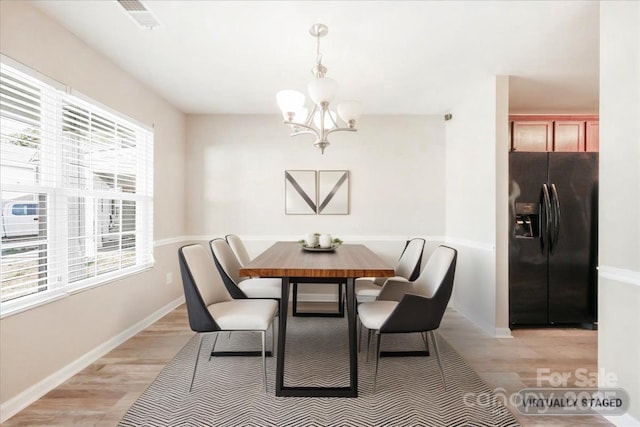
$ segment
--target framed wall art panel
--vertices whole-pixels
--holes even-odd
[[[292,215],[303,215],[308,214],[312,215],[317,213],[317,184],[316,179],[317,173],[313,170],[285,170],[285,214]]]
[[[318,214],[322,214],[326,215],[333,214],[349,214],[349,171],[345,170],[322,170],[318,172],[317,210]]]

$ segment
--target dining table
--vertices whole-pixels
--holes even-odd
[[[275,396],[318,397],[358,397],[358,368],[357,363],[358,349],[356,325],[357,320],[355,290],[355,279],[359,277],[394,277],[394,268],[363,244],[343,244],[324,250],[307,250],[300,242],[278,241],[238,271],[241,276],[256,277],[273,277],[282,279],[281,296],[279,307],[279,327],[277,351]],[[318,283],[326,283],[332,281],[346,284],[346,295],[349,353],[349,387],[285,386],[284,379],[287,319],[290,283],[304,282],[309,283],[318,278]]]

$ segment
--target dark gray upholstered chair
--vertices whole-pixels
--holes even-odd
[[[428,353],[428,344],[426,332],[430,333],[442,378],[443,386],[446,391],[446,383],[434,331],[439,327],[452,293],[457,257],[457,250],[446,246],[438,246],[430,257],[420,275],[414,282],[398,281],[389,280],[384,286],[376,301],[364,302],[358,306],[358,315],[363,326],[369,330],[369,339],[374,332],[377,336],[376,360],[374,382],[374,393],[375,389],[380,355],[380,346],[383,334],[420,332]]]
[[[218,238],[210,241],[210,245],[213,255],[215,264],[220,274],[227,289],[233,298],[267,298],[280,299],[281,295],[282,280],[279,278],[243,278],[239,276],[239,270],[242,265],[225,239]]]
[[[406,244],[395,268],[395,272],[396,276],[391,278],[358,278],[355,282],[355,292],[358,302],[371,301],[375,300],[379,294],[382,287],[387,280],[397,280],[414,281],[420,274],[421,261],[425,244],[425,239],[421,238],[412,238]]]
[[[267,392],[266,372],[265,343],[266,332],[273,323],[278,307],[277,301],[272,299],[233,299],[226,288],[207,251],[202,245],[197,244],[185,245],[179,249],[179,263],[182,279],[190,327],[199,335],[199,343],[189,391],[191,391],[195,377],[204,334],[225,331],[249,331],[261,333],[262,348],[263,379],[265,388]]]

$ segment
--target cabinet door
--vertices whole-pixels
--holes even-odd
[[[513,121],[512,126],[512,151],[533,152],[539,152],[552,151],[553,121]]]
[[[553,151],[566,152],[581,152],[585,151],[585,121],[555,121],[554,128],[554,144]]]
[[[586,121],[586,151],[593,152],[599,152],[599,121]]]

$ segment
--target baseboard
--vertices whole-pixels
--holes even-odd
[[[510,328],[495,328],[495,338],[513,338]]]
[[[458,308],[454,301],[451,301],[449,305],[452,309],[454,309],[457,313],[461,315],[489,337],[494,338],[499,330],[493,325],[486,324],[477,319],[471,318],[468,314]]]
[[[322,293],[306,293],[298,292],[298,296],[297,298],[298,302],[337,302],[337,295],[334,293],[330,294]]]
[[[183,296],[172,301],[166,305],[112,338],[41,381],[28,388],[14,397],[0,404],[0,423],[3,423],[40,398],[50,391],[54,389],[103,356],[143,330],[185,302]]]
[[[640,427],[640,421],[629,414],[625,414],[620,416],[603,416],[606,420],[610,422],[619,427]]]

